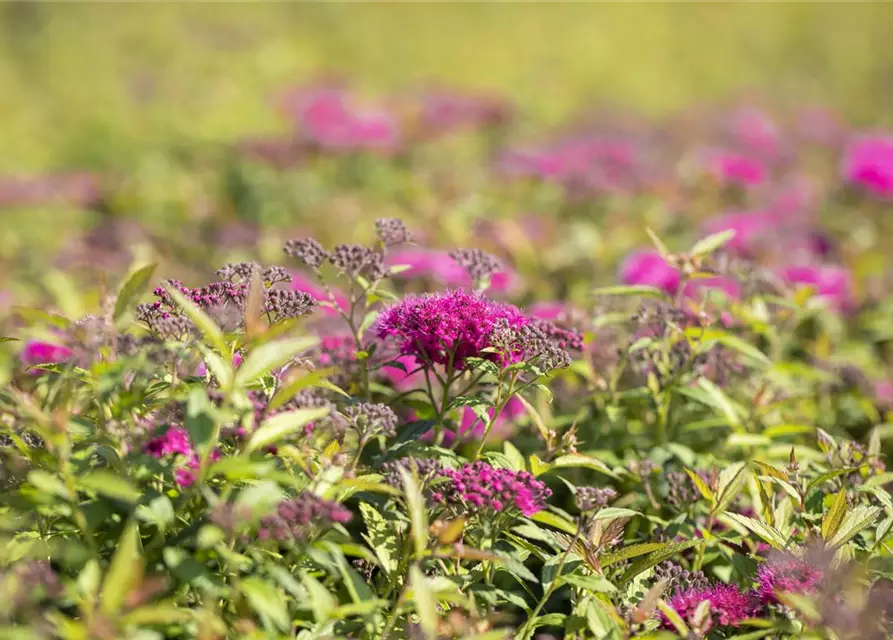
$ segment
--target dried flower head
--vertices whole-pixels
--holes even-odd
[[[416,476],[423,487],[440,473],[443,468],[439,460],[428,458],[406,457],[384,463],[381,468],[385,483],[391,486],[398,487],[403,487],[403,479],[400,471],[403,470]]]
[[[275,323],[288,319],[297,318],[310,313],[317,304],[315,298],[311,295],[302,291],[275,289],[266,292],[266,300],[264,306],[265,312],[271,315]]]
[[[578,487],[575,496],[577,506],[581,512],[591,512],[596,511],[606,506],[617,497],[617,492],[611,488],[585,487]]]
[[[343,412],[362,439],[376,435],[395,436],[398,418],[391,408],[384,404],[378,403],[363,403],[349,406]]]
[[[449,255],[467,272],[473,283],[480,283],[487,280],[495,273],[501,270],[502,266],[499,260],[493,256],[479,249],[470,249],[464,248],[452,251]]]
[[[375,225],[378,238],[385,247],[393,247],[412,242],[413,237],[403,221],[398,218],[381,218],[376,220]]]
[[[654,580],[657,581],[663,580],[667,582],[665,588],[667,594],[674,594],[682,591],[689,590],[704,591],[708,589],[709,583],[705,574],[701,571],[690,571],[685,569],[679,565],[670,561],[665,561],[655,567],[654,572]]]
[[[377,251],[361,245],[349,244],[341,244],[336,246],[334,251],[329,259],[332,264],[344,274],[351,278],[355,278],[362,275],[374,281],[383,278],[386,272],[383,261],[383,255]]]
[[[284,246],[284,253],[299,260],[304,264],[314,270],[318,270],[321,265],[330,258],[330,253],[322,247],[320,243],[314,239],[310,238],[288,240]]]

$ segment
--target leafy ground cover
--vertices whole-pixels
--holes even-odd
[[[66,169],[0,179],[0,202],[11,233],[0,249],[0,458],[0,635],[13,638],[736,638],[885,638],[893,633],[893,500],[885,464],[893,437],[888,209],[893,188],[893,137],[815,105],[736,102],[646,118],[614,111],[536,119],[507,94],[416,86],[371,95],[338,78],[277,90],[262,112],[281,127],[227,141],[165,143],[159,156],[143,147],[137,164],[65,163]]]

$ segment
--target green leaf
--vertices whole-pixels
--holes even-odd
[[[318,343],[318,339],[313,337],[304,337],[292,339],[269,342],[258,347],[250,352],[245,358],[235,374],[234,384],[236,388],[243,388],[264,376],[292,361],[294,357],[312,347]]]
[[[521,394],[515,394],[515,397],[521,402],[537,429],[540,435],[544,439],[549,439],[549,431],[539,413],[530,402],[525,399]]]
[[[851,539],[861,531],[874,523],[881,512],[880,508],[861,505],[851,511],[845,516],[836,533],[828,542],[829,546],[833,548],[839,547]]]
[[[530,519],[536,522],[549,525],[571,535],[576,534],[578,528],[572,522],[563,517],[548,511],[539,511],[530,516]]]
[[[337,602],[335,598],[329,590],[325,588],[322,584],[310,575],[302,571],[301,574],[301,582],[306,587],[309,594],[310,605],[314,615],[314,619],[318,622],[323,622],[329,619],[330,614],[336,606]]]
[[[599,557],[599,563],[602,568],[607,567],[630,558],[635,557],[660,550],[669,545],[671,543],[657,542],[647,542],[628,546],[616,552],[609,553]]]
[[[608,580],[602,576],[590,575],[585,576],[572,574],[562,576],[559,580],[559,583],[567,584],[595,593],[608,593],[617,591],[616,586]]]
[[[713,505],[717,501],[713,492],[700,475],[693,470],[687,467],[683,467],[695,486],[704,498],[708,500]]]
[[[405,497],[411,525],[411,534],[414,546],[415,555],[418,559],[423,556],[427,546],[429,528],[424,499],[413,475],[401,466],[399,471],[402,478]]]
[[[378,509],[366,502],[359,502],[359,508],[367,528],[368,534],[363,537],[373,550],[383,570],[389,575],[393,574],[397,569],[399,552],[396,532]]]
[[[143,560],[141,556],[141,544],[138,527],[135,521],[131,520],[125,527],[119,540],[104,580],[99,599],[102,611],[109,616],[118,613],[123,605],[126,598],[141,581],[143,572]]]
[[[306,388],[317,386],[326,381],[326,377],[336,370],[333,368],[325,368],[312,371],[293,379],[286,385],[278,390],[270,401],[268,406],[271,411],[277,409],[284,404],[292,399],[301,391]]]
[[[436,640],[438,620],[437,603],[424,575],[417,566],[413,565],[410,569],[409,576],[416,612],[419,617],[420,623],[424,636],[429,640]]]
[[[625,508],[613,507],[607,507],[599,510],[594,516],[593,520],[615,519],[620,518],[631,518],[642,514],[640,512]]]
[[[703,256],[712,253],[728,244],[734,238],[737,233],[733,230],[729,229],[708,236],[700,240],[694,245],[690,251],[691,256]]]
[[[276,414],[265,420],[251,436],[246,447],[246,452],[252,452],[277,442],[297,432],[309,423],[329,415],[330,411],[327,407],[318,407],[293,410]]]
[[[734,513],[725,513],[722,517],[729,519],[755,534],[777,549],[784,549],[787,543],[787,538],[779,531],[771,526],[749,517]]]
[[[725,333],[715,338],[716,342],[732,350],[737,352],[755,362],[767,367],[772,365],[772,361],[761,351],[749,343],[739,337],[732,334]]]
[[[735,405],[729,397],[721,389],[708,379],[701,377],[698,381],[699,388],[704,391],[711,400],[711,406],[720,410],[721,412],[733,427],[740,428],[742,425],[740,415]]]
[[[833,537],[839,529],[843,521],[846,511],[847,502],[845,490],[840,490],[836,495],[830,508],[826,513],[822,521],[821,530],[822,538],[827,541]]]
[[[28,471],[27,479],[30,484],[42,492],[57,496],[67,500],[71,498],[68,489],[62,480],[57,476],[39,469]]]
[[[603,462],[594,457],[582,454],[575,453],[561,456],[555,459],[550,466],[548,470],[553,470],[557,468],[586,468],[597,471],[615,479],[620,479],[620,476],[612,470]]]
[[[287,631],[290,626],[290,618],[282,592],[270,583],[254,575],[238,581],[239,589],[253,609],[265,623],[266,627],[274,626],[281,631]]]
[[[739,462],[733,464],[722,471],[719,476],[717,489],[718,497],[715,507],[712,509],[715,515],[723,512],[735,497],[737,497],[746,483],[750,473],[748,466],[746,462]]]
[[[140,491],[130,483],[127,479],[107,470],[95,470],[78,479],[78,483],[81,488],[93,491],[110,498],[130,503],[136,503],[142,495]]]
[[[679,553],[704,542],[701,540],[689,540],[689,541],[666,545],[660,549],[650,553],[640,560],[635,563],[625,572],[619,581],[621,585],[624,585],[636,576]]]
[[[593,295],[598,296],[643,296],[661,299],[667,298],[667,294],[662,290],[654,287],[643,285],[618,285],[598,288],[593,291]]]
[[[157,267],[157,264],[150,264],[140,268],[133,272],[120,289],[116,301],[113,313],[113,320],[116,322],[131,308],[136,305],[142,295],[145,291]]]
[[[179,305],[185,314],[216,350],[219,354],[224,355],[230,353],[228,348],[223,332],[210,317],[190,300],[185,297],[181,292],[169,284],[165,284],[164,287],[173,300]]]
[[[646,227],[646,232],[650,239],[657,249],[660,255],[666,260],[671,254],[668,248],[663,242],[655,233],[650,227]]]
[[[661,599],[657,601],[657,606],[670,622],[676,630],[680,636],[686,638],[690,636],[690,631],[680,615],[667,603]]]
[[[503,444],[503,449],[506,457],[510,462],[512,466],[511,468],[516,471],[526,471],[526,464],[523,456],[517,448],[507,440]]]
[[[165,625],[179,623],[187,623],[194,619],[195,613],[191,608],[179,606],[175,601],[159,602],[137,609],[126,614],[122,619],[125,625]]]

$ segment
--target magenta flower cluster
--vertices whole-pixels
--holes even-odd
[[[379,338],[390,338],[395,340],[402,355],[412,355],[423,362],[448,365],[451,360],[456,369],[464,368],[466,358],[484,355],[481,350],[491,346],[490,339],[497,322],[504,319],[513,330],[528,325],[529,319],[514,305],[491,301],[479,294],[458,289],[421,296],[408,296],[398,303],[382,311],[376,323],[376,332]]]
[[[33,340],[27,342],[21,354],[21,361],[27,367],[42,364],[46,364],[63,362],[71,358],[73,354],[72,350],[63,345],[54,343]],[[34,374],[39,374],[39,371],[33,371]]]
[[[757,599],[750,593],[742,592],[737,585],[716,584],[705,588],[696,588],[679,591],[669,599],[668,604],[684,621],[690,621],[693,614],[699,605],[705,600],[709,602],[711,615],[710,626],[737,626],[744,620],[756,615],[759,608]],[[663,627],[669,629],[675,629],[667,617],[661,613]]]
[[[777,592],[785,592],[799,594],[813,593],[824,577],[824,570],[792,554],[787,554],[781,557],[772,559],[761,566],[758,571],[758,582],[757,593],[761,602],[768,604],[778,602]]]
[[[500,512],[513,508],[525,515],[529,516],[543,509],[552,491],[528,472],[501,468],[495,468],[482,461],[469,463],[456,470],[446,469],[439,474],[446,480],[432,496],[433,500],[464,511],[490,510]]]
[[[279,503],[275,514],[263,517],[257,536],[262,540],[276,540],[281,542],[305,539],[312,524],[317,526],[335,523],[348,523],[353,518],[350,510],[338,503],[324,499],[309,493]]]
[[[186,430],[180,427],[171,426],[165,433],[150,440],[144,447],[144,451],[154,457],[160,459],[174,457],[181,457],[186,462],[175,470],[176,483],[182,487],[190,487],[196,481],[196,471],[200,465],[200,460],[197,453],[194,449]],[[219,459],[219,451],[213,451],[209,457],[213,460]]]

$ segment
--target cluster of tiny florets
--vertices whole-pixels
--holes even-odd
[[[275,322],[299,317],[311,313],[317,302],[313,296],[303,291],[273,289],[266,292],[264,307],[265,312],[271,315]]]
[[[406,457],[384,463],[381,468],[384,481],[388,485],[396,487],[402,487],[403,483],[403,479],[401,473],[401,469],[412,475],[414,473],[422,485],[435,478],[443,469],[442,465],[438,460],[431,458]]]
[[[491,337],[498,322],[503,319],[512,330],[526,325],[529,321],[520,310],[512,305],[491,301],[478,294],[458,289],[427,295],[406,297],[400,302],[382,311],[376,323],[376,331],[379,338],[394,338],[402,355],[414,355],[420,362],[446,365],[450,363],[457,369],[464,368],[466,358],[484,355],[481,350],[492,346]]]
[[[376,234],[381,242],[385,247],[397,246],[411,242],[414,238],[403,221],[398,218],[380,218],[375,221]]]
[[[352,513],[341,504],[321,498],[312,494],[303,494],[295,498],[283,501],[278,505],[276,513],[264,517],[261,521],[257,536],[262,540],[275,540],[280,542],[297,541],[302,541],[306,539],[312,529],[335,523],[348,523],[352,518]]]
[[[180,457],[185,459],[185,464],[175,469],[175,478],[178,485],[185,487],[191,486],[195,482],[196,476],[195,470],[200,466],[200,461],[197,453],[193,447],[188,434],[182,427],[170,426],[165,433],[150,440],[144,447],[145,452],[158,459],[173,457]],[[219,458],[219,451],[213,451],[210,457],[214,461]]]
[[[396,434],[396,429],[398,418],[392,409],[385,404],[377,403],[362,403],[346,407],[343,412],[353,426],[362,437],[368,437],[374,435],[392,436]]]
[[[378,280],[386,274],[382,253],[361,245],[351,244],[340,244],[335,247],[334,251],[329,258],[330,262],[342,273],[352,278],[359,276],[365,276],[372,280]]]
[[[495,468],[482,461],[466,464],[457,470],[445,469],[439,474],[448,481],[437,487],[438,491],[432,495],[433,501],[445,504],[459,511],[475,512],[482,509],[500,512],[513,508],[528,516],[544,508],[551,491],[545,484],[526,471],[518,471],[502,468]]]
[[[450,257],[454,260],[466,271],[473,282],[479,282],[489,278],[496,272],[501,270],[502,266],[498,259],[480,249],[464,249],[457,249],[449,253]]]
[[[501,318],[495,324],[491,338],[491,344],[503,354],[503,358],[511,362],[523,360],[536,363],[543,371],[568,367],[571,362],[570,354],[560,345],[568,343],[559,337],[563,331],[548,322],[539,320],[531,320],[519,327],[513,327],[506,318]],[[544,331],[544,327],[554,329],[554,338]]]
[[[824,577],[824,571],[804,558],[800,558],[790,553],[772,555],[758,570],[758,583],[757,592],[762,603],[774,603],[778,601],[776,593],[783,592],[805,594],[814,592]]]
[[[700,631],[705,632],[714,626],[737,626],[743,621],[755,615],[758,610],[758,604],[752,594],[742,592],[737,585],[716,584],[705,588],[690,588],[677,591],[668,601],[669,606],[685,621],[691,623],[694,614],[702,602],[706,600],[710,603],[710,617],[706,624],[700,625]],[[667,629],[675,629],[666,617],[662,615],[662,626]]]
[[[310,238],[288,240],[284,246],[284,252],[288,255],[297,259],[310,268],[316,271],[325,262],[330,258],[330,254],[317,240]]]
[[[578,487],[576,491],[576,502],[577,506],[581,512],[589,512],[598,510],[606,506],[617,497],[617,492],[611,488],[585,487]]]
[[[663,580],[666,582],[665,589],[665,593],[673,595],[678,592],[687,590],[704,591],[709,588],[709,582],[705,574],[701,571],[690,571],[673,562],[667,561],[661,563],[654,568],[654,577],[655,581]]]
[[[271,286],[280,282],[290,282],[292,277],[288,270],[280,266],[273,266],[265,268],[258,264],[253,262],[241,262],[228,264],[217,270],[216,274],[224,280],[232,282],[238,282],[249,283],[256,273],[258,274],[261,282],[267,286]]]

